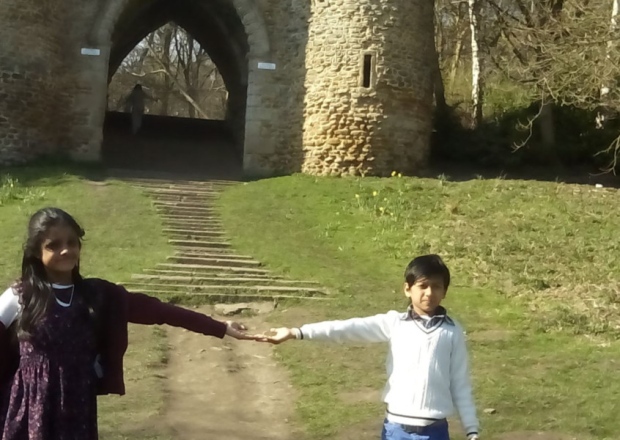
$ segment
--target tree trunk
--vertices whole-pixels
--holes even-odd
[[[437,111],[442,114],[447,111],[447,105],[445,97],[445,90],[441,71],[440,60],[440,53],[438,49],[438,43],[437,38],[435,40],[434,51],[432,55],[433,70],[432,75],[435,103]],[[436,19],[435,22],[435,35],[437,36],[439,27]]]
[[[185,86],[187,93],[192,99],[193,102],[196,102],[195,89],[195,85],[192,80],[191,70],[193,66],[194,62],[194,40],[192,36],[188,34],[186,42],[187,46],[187,57],[184,64],[184,69],[183,74],[185,82]],[[194,105],[188,101],[188,114],[190,118],[196,118],[196,113]]]
[[[483,91],[481,70],[482,66],[478,41],[479,35],[479,10],[480,4],[479,0],[468,0],[471,38],[472,58],[472,124],[474,129],[482,123],[483,114],[482,110],[483,102]]]
[[[468,27],[466,27],[459,31],[455,46],[454,53],[450,68],[449,80],[450,88],[453,88],[461,58],[465,35]]]
[[[618,25],[618,16],[620,13],[620,0],[612,0],[612,9],[610,27],[610,35],[609,40],[607,44],[607,48],[606,61],[608,64],[612,62],[611,57],[611,53],[614,47],[615,35],[617,31]],[[604,101],[607,96],[610,92],[611,85],[609,84],[610,80],[609,78],[605,78],[605,82],[602,86],[600,92],[601,97],[601,101]]]
[[[162,57],[162,62],[164,65],[164,70],[170,71],[171,67],[171,59],[170,54],[173,34],[176,30],[169,24],[164,27],[161,41],[163,46]],[[161,98],[160,103],[160,114],[164,115],[168,115],[170,98],[172,92],[173,86],[172,82],[167,74],[163,73],[163,89],[160,94]]]
[[[138,59],[137,66],[136,66],[138,70],[142,73],[144,73],[144,65],[150,50],[152,53],[152,49],[154,41],[155,36],[154,33],[151,33],[148,39],[147,46],[142,50]]]
[[[188,103],[188,107],[192,109],[191,111],[194,115],[198,114],[203,118],[208,119],[209,117],[205,112],[199,105],[184,85],[180,83],[179,78],[178,80],[177,75],[172,72],[170,66],[166,66],[159,57],[153,57],[154,61],[156,61],[169,78],[172,83],[176,85],[179,92],[185,99]],[[177,49],[178,62],[180,66],[182,63],[181,59],[182,57],[180,51]]]
[[[555,159],[554,148],[556,143],[555,134],[555,130],[553,112],[553,103],[544,101],[541,105],[539,120],[539,124],[540,128],[542,145],[546,154],[548,159],[553,161]]]
[[[447,104],[445,96],[445,90],[441,71],[438,59],[434,68],[433,78],[434,94],[436,107],[439,112],[443,113],[447,112]]]

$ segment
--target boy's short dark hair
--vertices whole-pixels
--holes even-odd
[[[450,280],[450,271],[441,258],[438,255],[433,254],[415,257],[407,266],[404,276],[407,284],[410,286],[414,285],[419,279],[426,278],[441,277],[443,280],[445,289],[449,288]]]

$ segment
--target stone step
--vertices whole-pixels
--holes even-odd
[[[228,241],[217,241],[187,240],[173,239],[169,239],[167,242],[175,246],[183,247],[204,248],[229,248],[231,245]]]
[[[186,230],[190,231],[213,230],[218,230],[222,231],[225,229],[221,226],[216,224],[205,224],[198,221],[187,223],[179,221],[164,221],[164,227],[170,229]]]
[[[206,209],[210,210],[213,208],[208,207],[208,204],[204,203],[191,202],[183,201],[165,201],[157,200],[153,202],[153,206],[164,208],[170,207],[175,209],[179,208],[186,209],[184,208],[191,209],[189,208],[202,209]]]
[[[178,214],[182,215],[189,214],[197,214],[199,215],[210,214],[214,212],[214,209],[211,207],[207,207],[203,206],[199,207],[185,206],[159,205],[155,204],[155,207],[158,212],[169,214]]]
[[[322,297],[294,295],[259,293],[252,294],[244,293],[212,293],[208,292],[192,293],[184,293],[171,291],[147,289],[140,292],[148,295],[170,300],[175,302],[184,300],[182,298],[200,297],[202,302],[214,304],[229,303],[235,304],[237,303],[256,302],[280,300],[329,301],[329,298]]]
[[[176,269],[172,270],[168,269],[144,269],[145,274],[164,276],[175,276],[198,277],[202,277],[206,276],[220,279],[224,281],[231,278],[246,279],[258,279],[267,282],[275,280],[283,280],[283,277],[266,273],[262,273],[228,272],[220,272],[193,270],[184,270]]]
[[[125,178],[122,178],[123,181],[134,184],[155,185],[163,185],[167,186],[172,185],[183,185],[202,186],[233,186],[238,184],[241,182],[213,179],[206,180],[176,179],[152,179],[132,177]]]
[[[177,190],[177,192],[164,192],[167,190],[160,190],[144,188],[139,188],[142,193],[146,195],[155,199],[158,198],[170,199],[177,198],[193,198],[213,202],[218,200],[220,196],[219,193],[214,191],[212,192],[196,190]]]
[[[156,213],[160,216],[177,216],[174,218],[179,219],[179,216],[184,216],[189,217],[194,220],[199,220],[202,218],[212,219],[216,218],[218,213],[212,209],[208,208],[204,209],[199,208],[165,207],[155,206]]]
[[[222,225],[222,221],[218,214],[205,215],[203,214],[197,216],[195,215],[189,215],[185,213],[158,213],[159,217],[164,221],[171,222],[179,222],[187,224],[202,225],[210,225],[208,224]]]
[[[154,190],[142,190],[152,197],[156,199],[171,200],[175,200],[192,199],[213,201],[217,200],[221,195],[217,192],[210,192],[201,191],[197,193],[191,192],[162,192]]]
[[[185,228],[189,229],[196,228],[207,228],[211,227],[224,229],[221,221],[217,220],[203,220],[195,219],[191,220],[185,219],[171,219],[163,218],[161,222],[170,225],[167,227],[176,228]]]
[[[204,247],[185,247],[179,248],[175,251],[175,254],[180,253],[188,253],[194,255],[196,255],[200,253],[204,253],[210,256],[215,255],[213,256],[225,257],[230,256],[234,257],[236,251],[229,247],[208,248]],[[251,259],[253,257],[248,257]]]
[[[203,193],[209,195],[217,196],[228,187],[224,187],[215,185],[178,185],[172,186],[165,184],[163,185],[137,185],[137,187],[142,189],[146,191],[157,192],[161,192],[171,194],[176,194],[180,192],[196,192]]]
[[[219,235],[223,234],[222,228],[210,227],[195,227],[191,228],[179,227],[167,227],[163,230],[168,233],[181,234],[198,234],[196,235],[205,234],[212,234]]]
[[[203,190],[205,189],[191,191],[175,189],[157,188],[144,188],[144,187],[140,189],[146,193],[154,197],[160,196],[164,196],[195,197],[203,197],[209,199],[216,199],[220,195],[219,191],[207,190]]]
[[[195,250],[191,250],[187,251],[186,249],[174,253],[174,256],[200,257],[211,258],[220,258],[236,260],[244,261],[247,260],[253,260],[253,257],[249,256],[236,254],[232,253],[227,253],[205,252],[204,249],[198,248]]]
[[[224,235],[224,231],[217,231],[212,229],[202,230],[193,230],[170,228],[164,228],[163,232],[167,234],[189,238],[196,237],[220,237]]]
[[[161,263],[156,266],[158,268],[172,270],[180,270],[200,272],[206,272],[210,273],[214,272],[227,273],[262,274],[269,274],[269,271],[265,269],[252,268],[228,266],[218,266],[199,264],[189,264],[167,263]]]
[[[180,225],[166,224],[162,230],[171,230],[174,232],[167,232],[165,233],[172,234],[182,233],[173,231],[184,231],[183,233],[189,234],[193,234],[199,236],[201,235],[205,237],[210,235],[203,235],[205,234],[209,234],[214,237],[220,237],[225,235],[223,229],[219,228],[211,227],[210,228],[200,227],[191,228],[186,225]]]
[[[212,193],[216,193],[223,190],[225,186],[212,184],[208,185],[180,184],[167,184],[145,183],[138,184],[133,185],[139,189],[150,190],[171,190],[182,191],[191,193],[206,192]]]
[[[221,218],[217,214],[205,215],[204,214],[198,215],[189,215],[186,213],[159,213],[160,218],[166,221],[173,221],[197,224],[205,224],[214,223],[221,224]]]
[[[181,203],[186,202],[207,204],[212,203],[217,200],[214,198],[187,194],[185,195],[167,195],[149,194],[148,196],[157,202],[179,202]]]
[[[181,283],[194,285],[228,285],[237,283],[241,285],[249,284],[260,285],[297,285],[309,287],[312,286],[318,286],[318,283],[311,281],[303,281],[280,279],[273,279],[257,277],[241,277],[237,276],[223,277],[213,276],[209,277],[203,276],[163,274],[135,274],[131,276],[132,280],[139,280],[143,282],[153,282],[159,284],[174,284]]]
[[[175,231],[180,231],[193,233],[204,232],[219,232],[221,233],[225,230],[221,224],[215,225],[211,225],[191,224],[187,225],[182,223],[175,226],[171,224],[169,225],[165,225],[166,229],[169,229]]]
[[[129,176],[123,179],[124,181],[133,183],[134,184],[159,185],[192,185],[196,186],[219,185],[225,185],[225,186],[237,184],[240,182],[217,179],[189,179],[179,178],[179,176],[174,176],[171,178],[160,177],[154,178],[150,178],[134,176]]]
[[[220,221],[221,219],[216,215],[192,215],[184,213],[182,214],[171,214],[160,213],[160,218],[165,221],[177,221],[195,223],[199,223],[203,222],[206,223],[214,221]]]
[[[295,293],[306,296],[326,296],[326,293],[315,287],[287,286],[244,285],[201,285],[189,284],[185,285],[173,284],[161,284],[134,282],[126,282],[122,284],[129,290],[161,289],[170,292],[183,292],[188,294],[201,293],[222,293],[226,292],[231,293],[236,292],[243,293],[248,292],[269,293]]]
[[[255,260],[243,260],[231,259],[220,257],[222,258],[186,256],[172,256],[165,258],[170,262],[182,264],[202,264],[210,266],[242,267],[260,267],[261,263]]]
[[[221,233],[210,233],[206,234],[202,233],[165,233],[165,236],[170,239],[181,240],[215,240],[222,241],[226,240],[225,234]]]

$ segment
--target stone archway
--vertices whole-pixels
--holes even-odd
[[[267,30],[262,16],[254,0],[231,0],[231,1],[243,24],[247,35],[250,48],[249,54],[251,59],[270,58],[270,45]],[[111,39],[115,26],[124,10],[128,7],[132,0],[110,0],[104,3],[102,10],[98,14],[89,37],[90,42],[95,45],[103,47],[110,44]]]
[[[94,85],[88,96],[84,96],[81,105],[89,108],[90,124],[96,133],[89,146],[76,154],[85,158],[101,157],[102,129],[106,110],[108,81],[124,57],[146,35],[168,21],[176,21],[193,35],[205,48],[220,70],[231,95],[231,123],[237,134],[238,143],[243,149],[244,171],[251,173],[266,173],[253,157],[274,151],[269,139],[261,138],[261,112],[263,97],[261,91],[268,86],[268,77],[258,67],[259,63],[272,61],[271,46],[266,26],[260,11],[253,0],[220,0],[209,2],[199,2],[192,0],[172,3],[156,0],[145,1],[127,0],[108,0],[99,11],[88,37],[89,45],[101,51],[101,56],[84,61],[91,65],[83,70]],[[142,28],[134,26],[142,19]]]

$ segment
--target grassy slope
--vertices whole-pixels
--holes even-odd
[[[479,180],[461,183],[419,179],[317,179],[303,175],[255,182],[231,188],[219,203],[229,232],[239,249],[255,256],[276,270],[298,278],[318,280],[333,291],[334,301],[326,305],[308,303],[291,306],[274,319],[286,324],[371,314],[406,305],[401,290],[403,268],[414,255],[430,252],[441,253],[453,271],[454,284],[446,301],[452,315],[464,323],[469,335],[476,392],[480,409],[495,408],[496,415],[481,414],[486,439],[505,432],[533,429],[566,432],[584,437],[611,438],[615,430],[615,412],[611,406],[620,388],[605,375],[620,362],[620,344],[612,339],[617,334],[616,289],[619,272],[616,233],[620,224],[614,208],[618,200],[617,193],[549,183],[490,180]],[[278,350],[283,362],[288,365],[301,392],[298,410],[312,438],[329,438],[360,423],[381,418],[382,404],[364,399],[350,399],[351,392],[382,387],[384,347],[335,346],[327,344],[292,343]],[[604,409],[599,402],[609,402]]]

